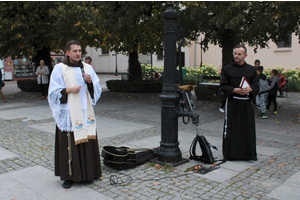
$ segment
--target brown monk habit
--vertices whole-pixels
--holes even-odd
[[[55,143],[55,176],[60,176],[61,180],[71,180],[75,182],[79,182],[92,181],[102,176],[99,150],[98,141],[96,135],[96,140],[89,140],[89,142],[79,144],[75,145],[73,132],[70,132],[70,137],[68,137],[68,132],[62,131],[56,126]],[[61,104],[67,103],[67,96],[66,91],[64,88],[61,92],[62,96],[60,100]],[[82,65],[81,60],[77,65],[71,64],[66,56],[63,63],[71,67],[79,67]],[[88,89],[93,99],[94,93],[93,84],[89,84]],[[70,153],[68,150],[69,144],[71,148]],[[70,155],[71,157],[71,163],[69,166]]]

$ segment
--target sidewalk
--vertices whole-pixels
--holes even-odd
[[[40,100],[41,95],[19,92],[15,82],[6,81],[3,91],[8,100],[6,104],[0,102],[0,199],[22,199],[115,199],[119,200],[152,199],[295,199],[300,199],[300,137],[299,133],[300,123],[300,93],[289,93],[287,98],[278,98],[279,111],[278,115],[274,115],[269,111],[269,119],[260,119],[258,110],[256,110],[256,121],[258,161],[254,162],[225,162],[220,168],[205,174],[186,172],[186,169],[201,163],[192,161],[174,168],[157,168],[154,164],[146,163],[133,169],[119,172],[102,164],[104,178],[89,185],[76,184],[68,190],[63,189],[59,177],[54,177],[54,139],[55,123],[46,100]],[[160,119],[161,103],[157,94],[135,94],[113,93],[107,90],[105,81],[111,79],[120,79],[120,76],[108,75],[99,75],[103,91],[102,97],[94,108],[97,120],[97,129],[100,148],[107,145],[115,146],[142,147],[153,148],[159,146],[161,129]],[[210,143],[214,144],[220,151],[212,150],[214,156],[222,160],[222,141],[221,134],[223,126],[224,115],[218,112],[218,102],[211,102],[199,101],[193,96],[196,107],[195,111],[200,115],[200,132],[204,134]],[[196,128],[192,124],[184,125],[179,117],[179,142],[183,157],[188,159],[190,145],[196,133]],[[115,175],[121,185],[110,185],[110,175]]]

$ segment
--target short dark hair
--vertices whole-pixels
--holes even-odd
[[[90,59],[91,63],[92,61],[92,60],[90,56],[88,56],[85,58],[85,62],[87,59]]]
[[[256,59],[254,63],[255,63],[259,62],[260,64],[260,60]]]
[[[80,42],[76,40],[71,40],[67,42],[66,45],[66,50],[69,51],[70,51],[70,46],[74,44],[81,46]]]
[[[239,48],[244,48],[245,52],[246,55],[247,51],[247,48],[243,45],[236,45],[234,48],[234,49]]]
[[[261,74],[263,71],[263,66],[259,66],[255,69],[258,70]]]
[[[276,77],[278,75],[278,71],[275,69],[272,70],[272,71]]]

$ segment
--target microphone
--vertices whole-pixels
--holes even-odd
[[[87,82],[84,76],[84,72],[85,74],[82,62],[80,62],[79,66],[81,70],[83,79],[84,79],[84,81],[87,85]]]

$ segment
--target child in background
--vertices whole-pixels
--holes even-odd
[[[266,76],[262,73],[263,71],[263,66],[258,66],[256,69],[257,73],[257,77],[259,85],[259,92],[257,96],[256,97],[256,103],[260,106],[261,112],[261,118],[264,119],[268,118],[267,114],[266,113],[266,107],[265,103],[267,98],[268,93],[266,92],[270,90]]]
[[[272,76],[270,80],[270,91],[268,97],[268,103],[266,109],[268,110],[270,108],[271,102],[273,102],[274,108],[273,114],[276,115],[277,115],[277,102],[276,100],[277,92],[279,84],[279,80],[280,78],[276,75],[278,75],[278,71],[274,69],[271,72],[271,76]]]

